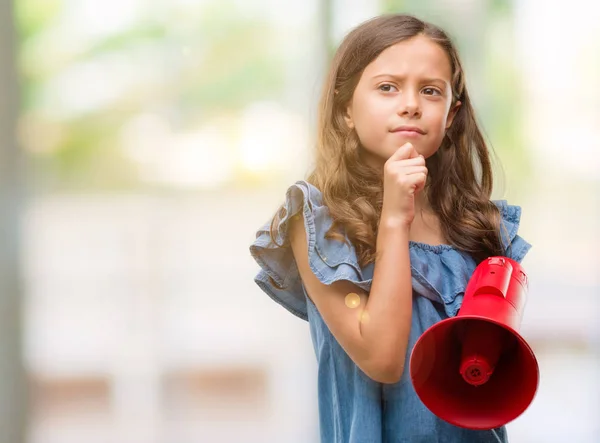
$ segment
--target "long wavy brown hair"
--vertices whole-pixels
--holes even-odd
[[[383,173],[367,165],[361,158],[361,145],[355,130],[349,129],[344,119],[344,115],[363,71],[383,50],[397,43],[423,34],[442,47],[449,57],[452,75],[452,106],[458,101],[462,103],[438,151],[427,160],[428,176],[424,191],[432,209],[439,217],[442,233],[451,245],[470,254],[478,262],[492,255],[505,255],[500,238],[500,214],[496,205],[490,201],[493,184],[492,170],[489,151],[478,125],[465,83],[465,77],[457,51],[449,36],[439,27],[408,15],[383,15],[362,23],[345,37],[333,59],[320,100],[315,165],[307,180],[322,192],[323,202],[328,208],[334,222],[326,237],[344,240],[343,232],[355,247],[361,267],[375,261],[376,240],[383,199]],[[275,230],[283,211],[278,211],[271,225],[271,238],[276,239]]]

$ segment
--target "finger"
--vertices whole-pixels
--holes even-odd
[[[409,159],[404,159],[390,162],[386,164],[386,170],[389,175],[389,173],[393,174],[400,173],[404,168],[408,167],[417,166],[426,167],[425,160],[419,156],[420,157]]]
[[[428,171],[426,166],[416,165],[412,165],[410,166],[404,166],[398,171],[401,173],[405,175],[420,174],[425,174],[427,177]]]
[[[406,182],[405,182],[408,186],[410,192],[414,194],[423,188],[425,184],[426,180],[426,173],[414,173],[416,174],[407,175],[405,178]]]
[[[388,161],[395,161],[410,158],[411,152],[414,148],[410,142],[407,142],[395,151],[390,157]]]
[[[400,167],[409,166],[426,166],[426,164],[425,160],[422,156],[418,155],[417,157],[413,158],[405,159],[401,161],[399,161],[396,163],[402,166]]]
[[[418,183],[415,189],[415,194],[416,194],[424,190],[426,183],[426,177],[425,180],[421,181],[423,182],[419,184]]]
[[[414,147],[413,146],[412,152],[411,150],[409,158],[416,158],[420,156],[420,155]]]

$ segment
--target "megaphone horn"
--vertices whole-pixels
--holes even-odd
[[[444,320],[427,329],[415,344],[410,359],[410,374],[414,389],[421,400],[430,411],[443,420],[460,427],[480,430],[497,428],[515,419],[525,411],[534,398],[539,382],[539,367],[533,351],[518,332],[522,317],[528,286],[527,276],[521,266],[515,261],[507,257],[490,257],[478,265],[468,283],[465,292],[462,305],[456,317]]]

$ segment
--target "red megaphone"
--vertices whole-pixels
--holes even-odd
[[[461,308],[457,316],[441,321],[425,331],[414,346],[410,360],[410,375],[416,393],[428,409],[439,418],[459,427],[481,430],[497,428],[515,419],[525,411],[533,399],[537,390],[539,378],[539,368],[534,354],[527,342],[517,332],[520,326],[528,286],[526,274],[518,263],[506,257],[490,257],[478,265],[468,283]]]

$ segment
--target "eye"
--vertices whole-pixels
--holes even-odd
[[[430,87],[426,87],[428,88],[424,88],[423,91],[425,94],[426,95],[442,95],[441,91],[438,90],[438,89]]]
[[[382,91],[383,92],[392,92],[394,88],[396,90],[397,90],[395,86],[391,84],[386,83],[384,84],[379,85],[378,89]]]

